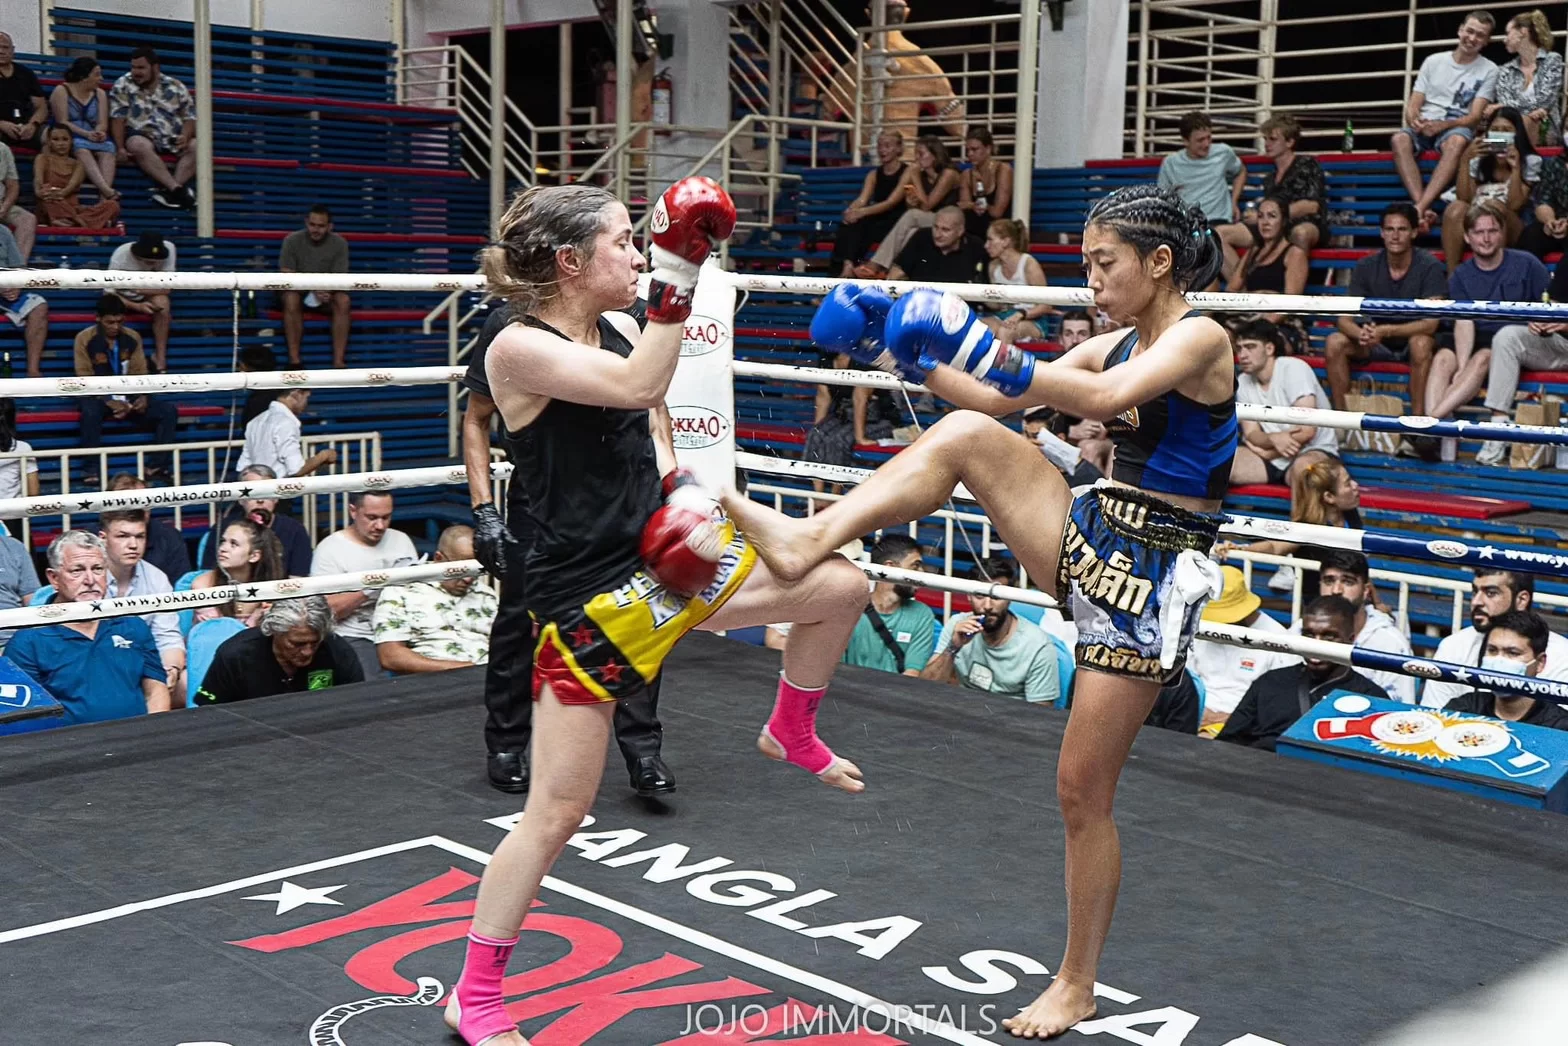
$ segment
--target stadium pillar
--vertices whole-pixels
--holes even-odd
[[[491,114],[489,164],[490,169],[489,192],[490,225],[492,230],[496,228],[505,206],[506,188],[505,139],[506,115],[506,27],[504,11],[504,0],[490,0],[490,104]]]
[[[1124,59],[1129,45],[1129,12],[1135,0],[1095,0],[1091,3],[1066,3],[1061,30],[1042,29],[1038,36],[1038,95],[1049,103],[1038,107],[1032,156],[1034,167],[1076,167],[1091,159],[1120,158],[1124,151],[1124,124],[1127,102],[1127,63]]]
[[[213,102],[211,13],[209,0],[194,0],[193,39],[196,93],[196,202],[197,236],[210,240],[215,234],[214,210],[212,106]]]
[[[1021,6],[1020,41],[1018,56],[1019,69],[1015,121],[1015,157],[1033,157],[1034,151],[1037,92],[1029,88],[1038,83],[1038,56],[1040,25],[1040,0],[1024,0]],[[1012,195],[1012,217],[1028,227],[1030,219],[1031,193],[1027,182],[1021,191],[1014,191]]]
[[[615,145],[619,147],[614,166],[615,176],[613,193],[624,202],[629,195],[631,153],[628,139],[630,132],[632,100],[632,84],[636,71],[632,50],[632,38],[634,11],[633,0],[617,0],[616,9],[615,64],[616,68],[615,119]]]

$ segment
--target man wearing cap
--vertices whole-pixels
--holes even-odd
[[[1199,637],[1193,641],[1186,666],[1205,687],[1205,699],[1202,731],[1211,736],[1222,726],[1254,682],[1266,673],[1300,663],[1300,656],[1282,652],[1220,643]],[[1285,636],[1286,627],[1261,611],[1261,598],[1247,587],[1242,570],[1226,565],[1223,569],[1224,587],[1220,597],[1207,603],[1202,613],[1203,622],[1245,628]]]
[[[173,244],[156,231],[143,231],[136,241],[119,244],[112,253],[108,265],[109,270],[116,271],[172,273],[176,271],[176,250]],[[167,370],[167,348],[171,323],[170,296],[165,290],[138,290],[126,287],[117,287],[116,292],[123,302],[127,311],[150,316],[154,340],[154,368],[161,373]]]

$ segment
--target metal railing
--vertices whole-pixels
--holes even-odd
[[[876,134],[886,127],[902,131],[909,142],[923,130],[917,112],[922,106],[939,110],[935,121],[956,138],[954,128],[987,124],[999,148],[1015,146],[1017,135],[1014,117],[1019,102],[1018,85],[1022,16],[1014,14],[911,22],[881,30],[867,26],[855,30],[862,60],[854,64],[855,162],[873,151]],[[898,33],[919,46],[918,53],[941,64],[950,93],[933,73],[904,68],[896,60],[911,54],[879,42],[881,32]],[[933,44],[959,29],[986,29],[989,39],[981,43]],[[1035,78],[1032,70],[1025,75],[1026,89],[1034,90]]]
[[[145,476],[148,458],[172,453],[171,486],[214,484],[233,474],[245,440],[231,439],[114,447],[76,448],[0,454],[0,461],[17,461],[25,478],[30,463],[46,463],[59,478],[60,500],[68,510],[71,499],[88,491],[70,489],[72,465],[82,466],[87,474],[95,472],[103,483],[120,470]],[[302,437],[302,449],[306,458],[327,448],[337,451],[338,462],[317,471],[316,475],[331,475],[381,470],[381,432],[371,431]],[[313,538],[320,535],[318,528],[324,521],[330,530],[337,530],[347,518],[347,493],[312,495],[300,498],[302,523]],[[5,525],[30,549],[33,524],[39,520],[59,521],[61,528],[70,529],[74,513],[66,510],[55,516],[41,515],[7,521]],[[218,522],[221,505],[174,506],[173,524],[179,529],[191,512],[205,515],[210,527]],[[193,456],[201,463],[193,467],[186,459]]]
[[[1409,636],[1412,595],[1425,592],[1450,601],[1449,630],[1454,633],[1467,625],[1468,601],[1474,587],[1470,581],[1383,569],[1369,570],[1371,582],[1396,586],[1397,597],[1392,609],[1399,628]],[[907,533],[918,540],[921,524],[941,520],[943,532],[939,553],[942,558],[941,576],[953,577],[955,549],[963,557],[986,556],[1006,548],[1006,543],[994,537],[990,520],[982,514],[948,508],[907,525]],[[1235,548],[1226,559],[1238,564],[1250,589],[1257,565],[1294,568],[1296,572],[1291,591],[1291,620],[1301,618],[1304,570],[1319,570],[1319,561],[1295,556],[1281,556]],[[808,515],[815,513],[818,503],[838,500],[846,495],[791,486],[752,482],[746,487],[750,495],[771,495],[774,509],[782,512],[786,502],[804,503]],[[1568,613],[1568,596],[1536,592],[1532,605]],[[958,524],[980,529],[979,541],[967,541],[958,537]],[[950,615],[952,608],[951,593],[943,593],[943,618]],[[1018,587],[1028,587],[1028,574],[1020,563]]]
[[[1309,134],[1332,134],[1324,146],[1340,138],[1347,121],[1378,150],[1403,123],[1403,109],[1422,61],[1431,53],[1455,48],[1458,23],[1476,4],[1429,5],[1415,0],[1366,0],[1356,12],[1280,17],[1281,0],[1133,0],[1130,23],[1132,57],[1128,60],[1127,153],[1140,157],[1181,147],[1177,125],[1182,115],[1195,109],[1209,113],[1215,122],[1215,137],[1250,150],[1258,145],[1256,126],[1278,109],[1301,116]],[[1334,83],[1337,99],[1325,101],[1281,99],[1281,88]],[[1432,14],[1452,20],[1452,31],[1442,36],[1419,36],[1422,26],[1433,26]],[[1321,47],[1323,26],[1344,26],[1344,43]],[[1489,50],[1495,53],[1503,35],[1500,23]],[[1290,10],[1312,10],[1301,5],[1289,5]]]
[[[770,98],[769,91],[789,91],[798,79],[802,90],[826,102],[830,111],[852,113],[854,103],[853,78],[844,74],[856,65],[856,29],[833,7],[823,0],[795,0],[777,7],[777,33],[773,31],[775,9],[769,2],[754,2],[730,10],[731,41],[730,62],[732,94],[757,115],[787,115],[778,101]],[[776,56],[778,69],[761,67],[772,65]]]
[[[463,333],[484,310],[489,297],[463,288],[452,292],[421,319],[424,334],[431,334],[442,316],[446,318],[447,364],[454,367],[460,365],[469,357],[479,337],[478,329],[464,341]],[[448,455],[456,458],[461,452],[461,424],[460,403],[467,390],[458,382],[450,382],[447,389]],[[463,304],[464,297],[472,295],[472,304],[465,310]]]
[[[458,113],[463,167],[476,177],[488,177],[491,133],[495,117],[490,104],[491,75],[461,46],[452,44],[399,50],[395,70],[396,97],[399,104],[451,109]],[[509,97],[501,117],[504,142],[504,171],[508,181],[527,186],[536,183],[540,157],[539,142],[541,131],[556,130],[536,127]]]
[[[1409,615],[1412,592],[1418,590],[1434,593],[1451,601],[1450,630],[1457,631],[1464,627],[1468,597],[1473,591],[1472,582],[1407,572],[1373,568],[1369,572],[1370,581],[1395,584],[1398,594],[1394,608],[1396,621],[1406,634],[1410,633]],[[1293,620],[1301,617],[1303,594],[1303,571],[1320,569],[1320,561],[1293,556],[1282,556],[1235,548],[1226,558],[1238,562],[1248,586],[1252,587],[1254,567],[1259,564],[1293,568],[1295,572],[1291,590],[1291,616]],[[1531,605],[1562,610],[1568,607],[1568,596],[1536,592]]]

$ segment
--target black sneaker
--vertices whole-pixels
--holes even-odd
[[[195,210],[197,205],[194,192],[187,186],[180,186],[172,194],[177,206],[186,210]]]
[[[159,187],[151,190],[150,195],[151,199],[160,206],[171,209],[181,209],[183,205],[179,200],[178,190],[170,190]]]

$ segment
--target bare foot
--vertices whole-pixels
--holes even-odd
[[[470,1046],[530,1046],[529,1042],[515,1029],[510,1032],[486,1037]],[[454,990],[449,998],[443,1014],[444,1021],[451,1030],[460,1035],[460,1009]]]
[[[1096,1007],[1092,990],[1058,979],[1035,1000],[1015,1017],[1004,1019],[1001,1024],[1016,1037],[1045,1039],[1061,1035],[1080,1022],[1095,1017]]]
[[[733,490],[728,490],[720,498],[724,511],[777,578],[786,583],[798,581],[824,557],[811,555],[813,518],[796,519],[755,502]]]
[[[816,776],[830,786],[852,794],[863,792],[865,788],[860,769],[855,764],[844,758],[835,755],[833,763],[824,771]],[[781,746],[768,734],[764,732],[758,736],[757,747],[768,758],[777,761],[785,761],[786,754]]]

